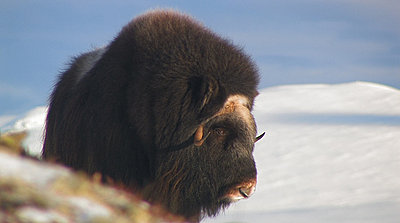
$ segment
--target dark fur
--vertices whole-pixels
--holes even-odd
[[[248,125],[242,119],[231,114],[226,114],[212,118],[222,107],[228,96],[238,94],[246,96],[251,101],[250,110],[257,91],[258,77],[255,67],[249,57],[227,40],[221,38],[188,17],[172,11],[153,11],[131,21],[107,47],[84,54],[75,59],[68,70],[62,74],[51,97],[47,121],[45,144],[43,150],[43,158],[55,160],[79,170],[83,170],[90,174],[98,172],[126,185],[141,194],[151,202],[160,203],[172,212],[187,217],[199,217],[201,212],[213,216],[230,202],[221,198],[228,189],[236,184],[256,177],[256,170],[252,154],[255,134],[255,124]],[[210,136],[200,148],[190,143],[196,130],[201,123],[205,124],[205,132],[211,131]],[[222,137],[217,135],[213,130],[222,127],[229,130],[229,135]],[[176,146],[186,147],[175,151],[169,151]]]

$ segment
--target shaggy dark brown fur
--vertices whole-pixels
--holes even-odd
[[[215,215],[222,208],[228,205],[238,193],[246,199],[249,195],[243,188],[254,189],[257,169],[252,155],[256,133],[255,123],[250,112],[257,92],[258,76],[255,66],[243,52],[229,41],[218,36],[189,17],[176,12],[159,10],[147,13],[131,21],[107,47],[84,54],[74,59],[69,69],[61,75],[50,100],[43,157],[91,174],[98,172],[128,186],[152,203],[159,203],[173,213],[197,220],[202,214]],[[241,186],[249,182],[251,186]]]

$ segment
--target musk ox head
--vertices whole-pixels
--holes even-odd
[[[252,152],[257,139],[255,122],[251,112],[257,91],[258,75],[255,66],[247,55],[229,41],[218,36],[189,17],[172,11],[151,11],[131,21],[108,46],[76,57],[69,69],[62,74],[51,97],[47,121],[45,144],[43,150],[43,158],[54,160],[90,174],[97,172],[124,184],[150,202],[160,204],[173,213],[197,220],[201,214],[214,215],[230,203],[248,197],[254,192],[257,172]]]

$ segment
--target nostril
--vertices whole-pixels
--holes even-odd
[[[255,177],[254,179],[248,180],[242,183],[238,184],[230,189],[224,196],[224,198],[228,198],[230,201],[234,202],[242,199],[246,199],[250,197],[255,191],[257,181]]]
[[[244,198],[248,198],[249,197],[253,194],[255,190],[255,186],[252,184],[253,185],[249,185],[246,187],[241,187],[239,188],[239,192]]]
[[[239,191],[241,195],[245,198],[248,198],[249,197],[248,192],[248,190],[247,192],[245,188],[239,188]]]

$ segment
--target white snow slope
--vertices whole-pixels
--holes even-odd
[[[361,82],[335,85],[298,85],[274,87],[262,90],[257,98],[254,114],[257,122],[259,132],[266,131],[266,135],[256,146],[254,153],[258,170],[258,183],[256,193],[249,199],[240,201],[215,218],[207,218],[203,222],[235,222],[326,223],[334,222],[349,223],[400,223],[400,90],[376,84]],[[36,154],[40,153],[40,144],[46,108],[41,107],[32,111],[23,119],[17,122],[12,129],[16,129],[22,125],[31,132],[26,144],[30,151]]]
[[[375,223],[400,222],[400,91],[395,89],[371,83],[357,82],[337,85],[304,85],[275,87],[263,90],[257,99],[254,113],[259,132],[266,131],[266,136],[256,145],[255,154],[258,171],[258,183],[256,193],[247,200],[239,202],[228,209],[225,214],[213,219],[207,219],[207,222],[232,222],[327,223],[334,222],[347,223]]]

